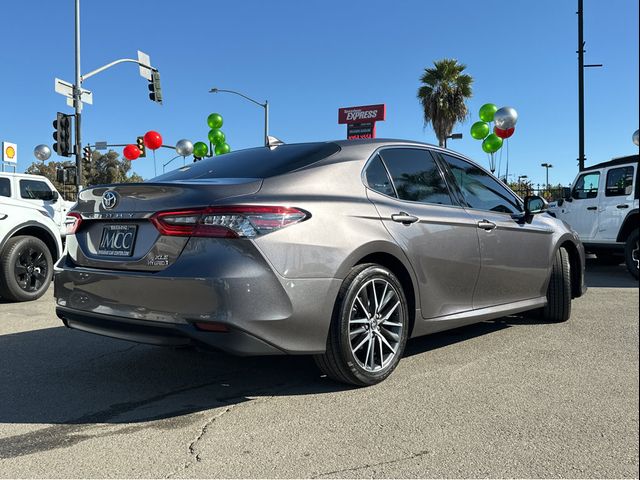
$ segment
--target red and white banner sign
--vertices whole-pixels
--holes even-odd
[[[338,124],[347,124],[368,123],[385,120],[386,109],[384,104],[378,104],[380,105],[358,106],[354,107],[340,108],[338,114]]]

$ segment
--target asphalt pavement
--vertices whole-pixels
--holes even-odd
[[[565,324],[547,324],[526,316],[508,317],[409,341],[405,357],[394,374],[379,386],[351,389],[319,376],[311,359],[303,357],[240,358],[189,349],[178,350],[139,345],[65,329],[55,316],[51,289],[40,301],[20,304],[0,302],[0,477],[146,478],[221,477],[591,477],[639,477],[638,285],[622,267],[588,266],[588,295],[573,302],[572,318]]]

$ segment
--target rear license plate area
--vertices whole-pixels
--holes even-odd
[[[137,232],[137,225],[110,224],[103,226],[101,238],[97,253],[103,256],[124,257],[128,257],[132,256]]]

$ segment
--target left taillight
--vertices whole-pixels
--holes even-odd
[[[253,237],[280,229],[303,221],[309,218],[310,214],[297,208],[276,206],[219,206],[193,209],[159,212],[153,215],[150,219],[161,234],[168,236],[183,236],[228,238]]]
[[[82,218],[80,214],[75,212],[71,212],[67,214],[65,221],[66,233],[68,235],[75,234],[80,226],[82,222]]]

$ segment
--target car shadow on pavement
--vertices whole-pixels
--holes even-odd
[[[598,263],[596,259],[586,259],[585,280],[588,287],[599,288],[638,288],[640,283],[631,275],[624,264],[613,266],[602,265]]]

